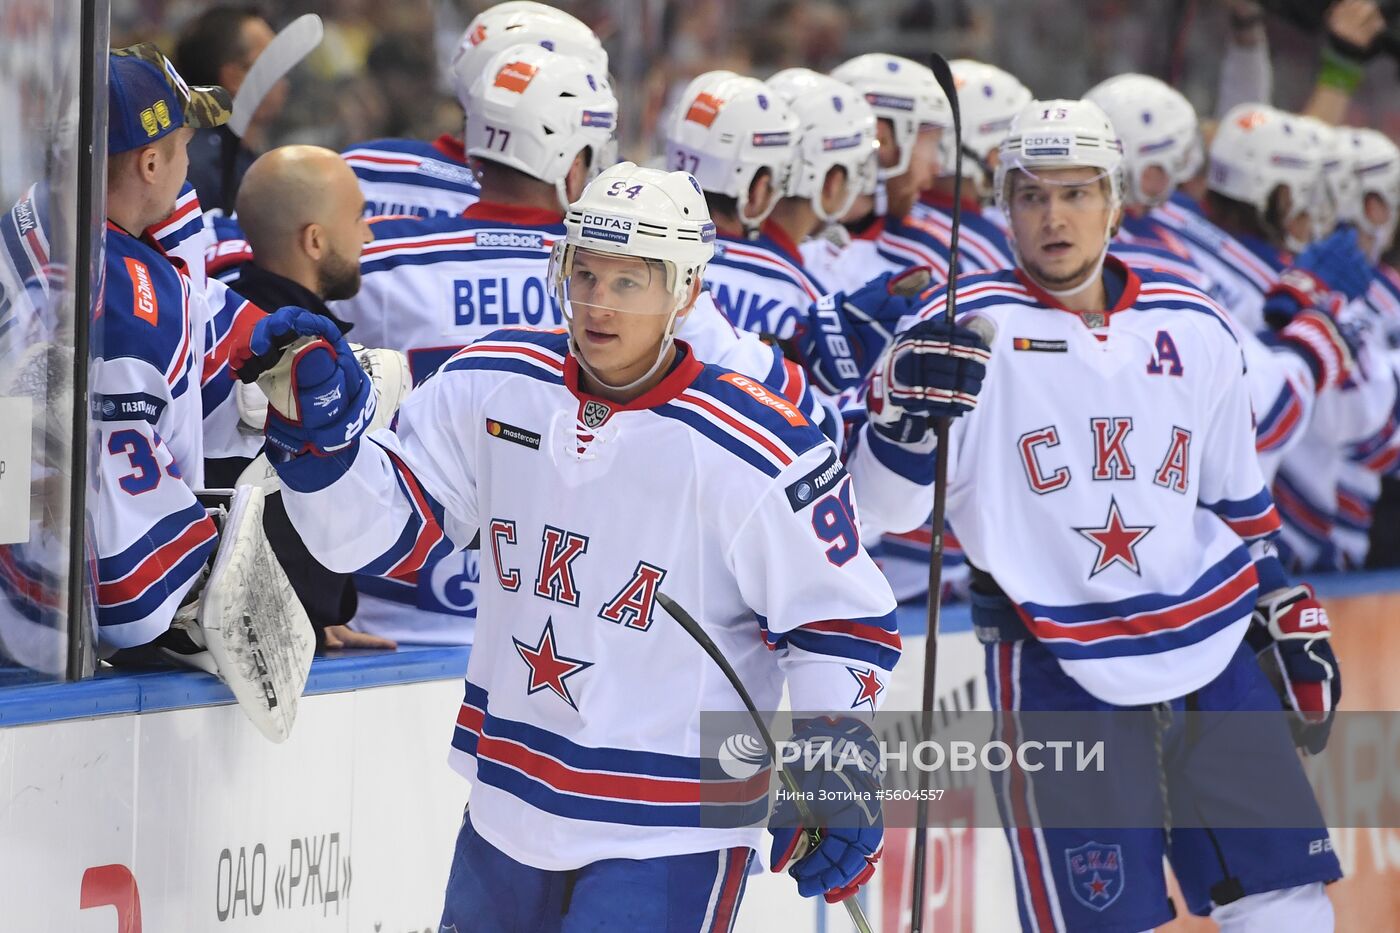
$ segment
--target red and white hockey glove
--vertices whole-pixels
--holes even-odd
[[[1340,667],[1330,644],[1330,623],[1325,609],[1315,596],[1311,587],[1305,584],[1274,591],[1261,598],[1254,612],[1249,641],[1260,656],[1271,655],[1282,681],[1276,684],[1285,708],[1294,712],[1293,731],[1295,743],[1314,755],[1325,749],[1342,689]]]

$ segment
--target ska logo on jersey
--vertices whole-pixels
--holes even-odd
[[[1081,904],[1096,911],[1103,911],[1117,901],[1122,892],[1125,882],[1121,844],[1101,844],[1091,841],[1083,845],[1065,850],[1066,865],[1072,893]]]
[[[611,408],[602,402],[594,400],[588,400],[581,408],[580,419],[585,426],[590,429],[595,429],[599,427],[607,420],[611,413]]]
[[[1098,527],[1081,527],[1073,529],[1097,546],[1098,550],[1094,565],[1089,574],[1090,579],[1117,563],[1140,577],[1141,571],[1135,548],[1156,526],[1130,526],[1122,518],[1116,499],[1111,498],[1108,515],[1103,525]]]
[[[592,662],[567,657],[559,653],[556,646],[551,617],[548,619],[536,645],[532,646],[517,639],[512,639],[519,655],[529,670],[527,694],[532,695],[543,690],[549,690],[575,710],[579,709],[566,681],[570,677],[592,666]]]
[[[541,445],[541,435],[497,420],[487,418],[486,423],[486,431],[490,436],[535,450],[539,450]]]

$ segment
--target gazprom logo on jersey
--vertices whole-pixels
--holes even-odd
[[[915,103],[913,98],[873,92],[865,95],[866,100],[872,108],[880,108],[912,112],[915,108]]]
[[[476,232],[475,241],[477,246],[484,248],[500,248],[541,250],[545,247],[543,234],[537,233],[510,231],[483,231]]]
[[[1036,134],[1024,136],[1022,143],[1022,149],[1025,156],[1034,157],[1067,156],[1071,153],[1074,143],[1073,137],[1068,134]]]
[[[811,472],[789,485],[786,491],[790,504],[795,512],[800,511],[831,490],[847,475],[844,466],[834,451],[829,453],[825,461]]]
[[[145,393],[128,394],[110,395],[104,397],[100,405],[100,418],[105,421],[128,421],[139,420],[155,424],[166,406],[166,401]]]
[[[633,220],[609,215],[594,213],[584,213],[582,219],[582,235],[587,238],[627,244],[634,228]]]

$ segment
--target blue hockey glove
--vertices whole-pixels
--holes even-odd
[[[260,369],[257,379],[269,401],[265,431],[268,445],[285,455],[294,456],[308,451],[323,456],[349,447],[369,423],[376,409],[376,395],[370,380],[334,323],[325,317],[298,307],[284,307],[258,322],[248,343],[254,357],[239,368],[240,379]],[[261,364],[279,353],[276,364],[264,369]]]
[[[768,827],[773,835],[771,866],[774,873],[786,870],[797,881],[799,894],[807,898],[822,895],[832,904],[851,896],[872,876],[882,850],[884,827],[879,792],[881,788],[881,757],[874,735],[865,723],[851,718],[838,719],[818,718],[800,722],[792,736],[802,754],[783,766],[795,778],[804,801],[815,821],[820,842],[812,847],[795,803],[784,794],[775,807]]]
[[[892,341],[900,320],[920,307],[918,297],[931,280],[931,269],[917,265],[897,273],[884,273],[853,292],[838,292],[818,299],[808,311],[808,322],[798,335],[798,347],[815,384],[830,395],[864,382],[874,364]]]
[[[1344,226],[1322,240],[1310,245],[1297,256],[1293,264],[1282,272],[1278,282],[1267,292],[1263,314],[1271,327],[1279,329],[1300,312],[1310,308],[1335,317],[1347,303],[1365,294],[1373,277],[1373,267],[1358,243],[1356,229]]]
[[[1295,744],[1313,754],[1319,754],[1326,746],[1342,689],[1340,667],[1330,644],[1330,623],[1325,609],[1316,598],[1310,586],[1301,585],[1274,591],[1261,598],[1254,611],[1254,622],[1249,631],[1249,642],[1261,657],[1271,655],[1269,667],[1277,668],[1279,680],[1276,684],[1283,706],[1295,714],[1291,723]]]
[[[881,361],[872,377],[867,404],[872,427],[888,440],[905,445],[921,442],[932,420],[939,417],[958,417],[975,408],[990,355],[989,347],[978,334],[966,327],[956,326],[950,331],[946,320],[939,318],[920,321],[900,336]]]

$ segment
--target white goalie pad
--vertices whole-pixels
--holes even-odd
[[[198,622],[221,679],[229,686],[242,710],[269,740],[280,743],[290,735],[295,720],[298,701],[305,686],[315,648],[315,635],[308,617],[262,530],[264,490],[251,486],[240,486],[235,492],[222,532],[220,545],[200,600]]]

